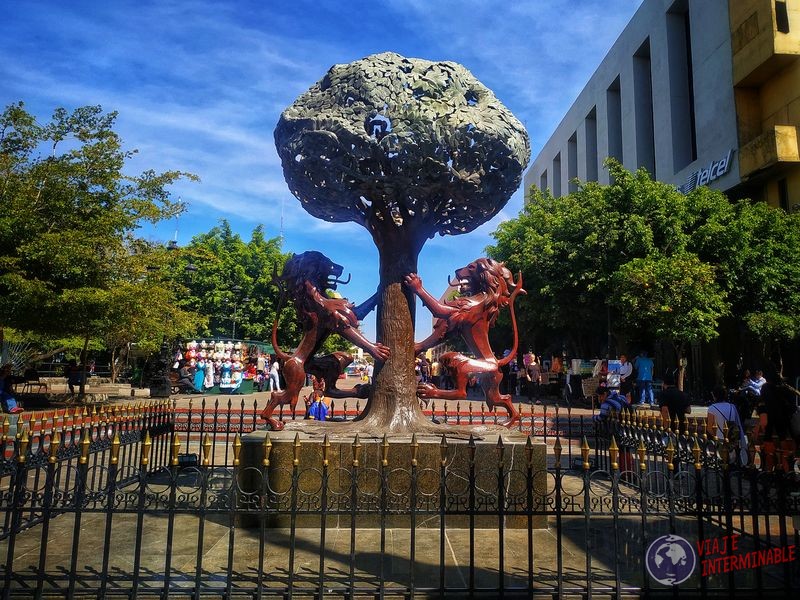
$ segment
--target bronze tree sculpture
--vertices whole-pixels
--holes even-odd
[[[330,69],[327,74],[282,113],[274,137],[287,182],[307,213],[330,222],[357,221],[371,233],[380,255],[380,291],[377,320],[377,338],[392,350],[389,358],[376,366],[373,391],[360,423],[364,430],[421,432],[430,426],[418,406],[414,368],[414,295],[402,285],[404,276],[417,271],[417,258],[425,242],[438,233],[445,236],[468,233],[497,214],[518,187],[531,152],[525,127],[467,69],[455,63],[409,59],[393,53],[382,53]]]

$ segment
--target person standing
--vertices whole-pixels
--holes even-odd
[[[729,455],[729,462],[743,466],[748,464],[748,456],[747,449],[748,443],[741,417],[735,405],[728,401],[726,391],[723,386],[716,386],[712,391],[712,403],[708,408],[708,428],[714,432],[717,439],[721,441],[725,439],[724,432],[724,425],[728,423],[729,437],[738,439],[736,443],[739,450],[738,455],[734,452]],[[733,426],[737,429],[738,434],[729,432]]]
[[[368,382],[371,386],[373,384],[374,368],[374,364],[371,362],[369,362],[366,367],[366,373]]]
[[[13,394],[13,388],[14,384],[24,382],[24,378],[12,375],[12,365],[9,363],[4,365],[0,371],[0,402],[3,412],[14,414],[24,410],[19,406]]]
[[[672,426],[676,418],[681,426],[686,422],[686,415],[691,413],[691,406],[689,398],[685,393],[670,383],[665,382],[664,388],[659,395],[659,403],[662,419],[667,420],[667,418]]]
[[[632,399],[633,381],[632,376],[633,370],[633,366],[627,358],[626,354],[621,354],[619,358],[620,362],[620,370],[619,374],[620,384],[620,393],[625,396],[630,403]]]
[[[639,390],[639,405],[650,404],[652,405],[654,400],[652,385],[654,364],[652,359],[648,355],[647,350],[642,349],[634,362],[634,366],[637,371],[637,386]]]
[[[270,368],[269,377],[269,385],[270,391],[281,391],[280,384],[280,366],[277,357],[272,363]]]
[[[436,387],[441,389],[441,365],[438,360],[439,359],[434,359],[431,365],[431,374],[432,384]]]
[[[532,352],[530,358],[526,366],[526,375],[527,383],[526,390],[529,403],[533,402],[540,403],[539,394],[540,396],[541,373],[541,369],[537,358]]]

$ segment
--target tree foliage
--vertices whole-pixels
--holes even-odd
[[[196,326],[196,318],[176,310],[174,290],[145,276],[145,266],[160,250],[135,238],[136,230],[145,222],[154,223],[181,213],[183,206],[171,200],[167,187],[179,178],[194,176],[176,171],[128,174],[124,167],[135,151],[126,150],[113,128],[117,113],[104,113],[100,106],[84,106],[71,112],[59,107],[48,123],[41,124],[19,103],[7,107],[0,117],[0,270],[0,325],[44,335],[79,335],[87,346],[92,339],[103,339],[114,346],[134,337],[143,345],[159,343],[163,335],[174,336]],[[172,314],[174,318],[164,320],[164,314]]]
[[[282,252],[280,238],[266,239],[262,225],[255,227],[248,242],[233,231],[228,220],[224,220],[207,232],[196,235],[187,246],[179,251],[174,269],[169,270],[177,285],[185,291],[179,304],[186,309],[207,316],[207,325],[196,332],[199,337],[233,337],[235,321],[235,338],[270,341],[275,313],[280,307],[279,342],[287,348],[295,347],[301,337],[301,328],[289,301],[279,307],[279,290],[272,282],[273,274],[281,272],[290,255]],[[325,341],[324,352],[346,348],[350,345],[336,335]]]
[[[685,196],[669,185],[653,181],[644,170],[631,174],[614,161],[607,162],[613,184],[584,183],[571,195],[557,199],[534,188],[519,218],[502,223],[494,235],[496,243],[488,248],[489,254],[522,271],[529,294],[520,304],[522,330],[543,337],[569,336],[577,353],[597,353],[603,344],[608,316],[618,339],[638,338],[671,340],[679,349],[685,342],[710,340],[718,335],[720,320],[727,318],[744,324],[755,335],[763,339],[788,340],[797,337],[800,320],[800,219],[765,204],[746,201],[730,202],[722,193],[703,187]]]

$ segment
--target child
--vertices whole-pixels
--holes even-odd
[[[312,375],[312,393],[306,397],[306,418],[321,421],[326,420],[328,408],[324,400],[325,384],[325,380]]]

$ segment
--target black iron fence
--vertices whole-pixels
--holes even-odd
[[[704,420],[695,420],[677,428],[651,414],[627,413],[599,421],[560,414],[549,426],[544,409],[513,435],[465,440],[415,437],[403,440],[307,440],[276,433],[244,434],[256,424],[257,406],[193,407],[183,414],[174,404],[158,403],[21,421],[14,436],[3,430],[0,494],[3,597],[83,596],[168,597],[458,597],[611,596],[790,597],[800,582],[797,554],[800,507],[800,479],[788,451],[752,445],[746,466],[730,465],[732,442],[709,437]],[[542,413],[544,431],[554,430],[546,462],[542,436],[530,435]],[[566,435],[573,422],[592,431],[573,444]]]

